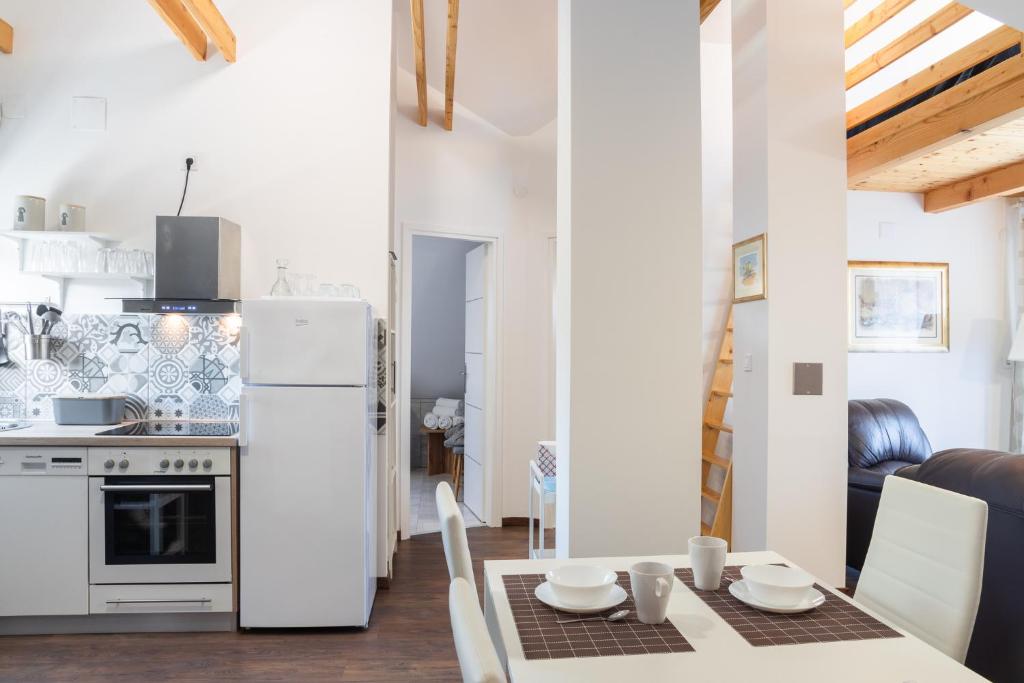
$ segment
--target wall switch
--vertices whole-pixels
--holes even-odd
[[[880,222],[878,225],[880,239],[890,239],[896,236],[896,224],[892,222]]]
[[[794,363],[794,384],[793,395],[822,395],[823,391],[823,363]]]
[[[186,154],[181,157],[180,166],[180,171],[185,172],[187,169],[186,161],[189,157],[193,159],[193,163],[190,172],[193,173],[197,172],[199,167],[199,160],[197,154]]]
[[[752,357],[752,353],[746,353],[743,358],[743,368],[744,372],[752,372],[753,366]]]

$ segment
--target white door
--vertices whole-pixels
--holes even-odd
[[[372,492],[375,479],[373,452],[369,446],[366,388],[292,387],[246,386],[241,397],[242,423],[240,427],[240,622],[243,627],[291,627],[366,626],[376,579],[374,550],[376,543]]]
[[[487,307],[486,302],[486,244],[467,252],[466,260],[465,361],[466,371],[465,420],[464,503],[481,521],[486,521],[484,511],[484,473],[486,449],[485,426],[486,404],[485,360]]]

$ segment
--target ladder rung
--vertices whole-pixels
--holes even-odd
[[[709,535],[711,532],[711,527],[708,525],[702,522],[701,525],[701,531],[702,535]]]
[[[702,487],[702,496],[715,503],[719,502],[721,498],[721,494],[706,487]]]
[[[704,426],[713,429],[724,432],[731,433],[733,432],[733,428],[731,426],[709,420],[704,421]]]
[[[734,392],[730,391],[718,390],[714,389],[710,392],[714,395],[727,398],[731,398]]]
[[[733,359],[731,358],[719,358],[718,361],[719,363],[729,365],[733,364]]]
[[[706,462],[723,468],[727,468],[730,465],[731,461],[711,453],[704,452],[702,455],[702,459]]]

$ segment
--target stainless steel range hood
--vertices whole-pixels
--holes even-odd
[[[122,299],[122,310],[126,313],[218,314],[235,312],[240,295],[240,226],[223,218],[215,217],[193,217],[157,216],[156,222],[155,269],[155,297],[151,299]]]

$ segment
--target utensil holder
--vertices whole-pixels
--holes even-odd
[[[51,339],[50,335],[31,335],[26,338],[25,352],[26,360],[46,360],[50,359],[50,343]]]

